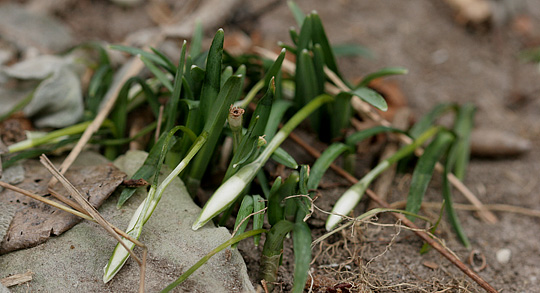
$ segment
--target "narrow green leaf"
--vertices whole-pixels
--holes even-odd
[[[376,135],[382,133],[386,133],[390,132],[397,133],[401,133],[405,134],[405,132],[397,128],[384,126],[376,126],[374,127],[368,128],[368,129],[356,132],[352,134],[346,138],[346,144],[353,148],[356,147],[356,144],[368,138]]]
[[[361,87],[349,92],[352,94],[359,97],[360,98],[364,101],[373,106],[385,112],[388,108],[387,104],[383,97],[377,92],[371,89],[365,87]]]
[[[194,57],[196,57],[201,53],[202,47],[203,33],[203,29],[202,24],[200,20],[195,21],[195,26],[191,40],[190,49],[190,55]]]
[[[263,228],[258,230],[254,230],[246,232],[240,235],[238,235],[225,242],[212,251],[206,255],[194,265],[191,267],[176,280],[160,292],[163,293],[169,292],[184,281],[200,267],[210,259],[214,255],[231,245],[239,242],[244,239],[266,232]]]
[[[141,60],[152,73],[160,82],[164,86],[171,92],[173,92],[173,86],[170,81],[166,74],[159,69],[151,60],[141,55],[140,58]]]
[[[364,77],[362,80],[356,87],[367,87],[367,86],[372,80],[383,77],[393,75],[401,75],[409,73],[407,72],[409,71],[405,68],[401,67],[387,67],[379,70]]]
[[[466,248],[470,248],[471,246],[467,236],[463,229],[456,212],[453,206],[452,191],[452,187],[450,182],[448,179],[448,175],[452,167],[452,162],[454,162],[457,155],[457,153],[450,150],[448,156],[444,165],[444,171],[442,175],[442,185],[443,197],[449,221],[461,242]]]
[[[299,37],[299,36],[295,28],[296,27],[292,27],[290,28],[289,29],[289,35],[294,45],[297,45]]]
[[[134,55],[134,56],[139,55],[155,63],[164,68],[168,68],[168,64],[161,59],[160,57],[156,55],[138,48],[120,45],[111,45],[110,47],[111,49],[121,51]]]
[[[266,280],[268,292],[272,292],[277,278],[277,274],[283,252],[283,242],[286,235],[294,228],[294,224],[286,220],[282,220],[275,224],[267,234],[263,249],[262,256],[260,262],[260,279]]]
[[[352,95],[345,92],[340,92],[336,97],[334,103],[328,105],[328,112],[330,116],[330,129],[331,139],[341,138],[345,135],[344,130],[348,128],[350,124],[350,120],[354,114],[350,102]]]
[[[75,135],[52,144],[46,145],[42,147],[38,148],[34,148],[27,150],[21,151],[13,155],[10,155],[6,157],[2,156],[2,167],[4,170],[15,164],[17,162],[24,159],[36,158],[44,153],[48,153],[67,145],[71,143],[74,143],[80,139],[80,135]]]
[[[182,87],[182,81],[184,70],[185,57],[186,49],[186,41],[184,41],[182,47],[178,67],[176,67],[176,71],[174,79],[174,84],[172,94],[170,98],[165,126],[163,130],[164,132],[168,132],[175,125],[177,120],[177,116],[178,102],[180,98]]]
[[[87,107],[89,109],[94,117],[97,113],[102,100],[112,81],[112,77],[113,73],[112,68],[109,64],[103,64],[96,70],[92,77],[88,86],[88,90]]]
[[[265,202],[263,198],[259,195],[253,195],[253,212],[256,213],[253,217],[253,230],[262,229],[264,222],[264,217],[265,213],[261,212],[265,207]],[[260,235],[256,235],[253,239],[254,239],[254,245],[258,247],[260,240]]]
[[[422,133],[429,128],[434,125],[436,119],[437,119],[449,111],[456,111],[458,106],[454,103],[442,103],[434,107],[431,111],[426,114],[416,123],[414,125],[409,131],[409,134],[413,139],[418,137]]]
[[[220,89],[221,89],[228,78],[233,75],[233,68],[230,66],[228,66],[223,70],[220,83]]]
[[[168,66],[164,66],[164,67],[169,73],[174,74],[176,71],[177,73],[177,68],[165,54],[155,48],[150,48],[154,54],[160,58]]]
[[[240,207],[237,214],[235,223],[234,228],[235,234],[242,234],[245,230],[249,222],[249,218],[250,216],[253,212],[254,205],[253,204],[253,199],[250,195],[246,195],[242,200]],[[235,244],[230,247],[234,249],[236,248],[236,244]]]
[[[299,174],[297,171],[293,171],[283,183],[279,184],[279,188],[275,190],[272,187],[270,198],[269,196],[268,211],[268,220],[271,226],[275,225],[275,224],[284,219],[284,208],[285,204],[283,201],[284,198],[291,195],[296,192],[296,187],[299,181]]]
[[[351,151],[351,149],[347,144],[339,143],[334,143],[327,148],[316,161],[311,169],[309,179],[307,185],[308,189],[317,189],[319,183],[326,171],[333,162],[343,153],[347,151]]]
[[[278,129],[279,125],[281,122],[286,111],[292,106],[292,102],[285,100],[274,100],[268,120],[264,133],[266,135],[265,137],[269,142],[273,138]]]
[[[163,133],[158,140],[154,145],[150,151],[148,156],[143,164],[134,174],[130,179],[143,179],[149,181],[152,175],[155,173],[157,164],[165,142],[166,141],[167,133]],[[117,204],[117,208],[119,208],[134,194],[137,189],[133,188],[126,187],[122,192],[118,200]],[[168,146],[172,147],[172,143]]]
[[[302,26],[303,22],[304,24],[305,15],[301,9],[294,1],[290,0],[288,0],[287,3],[287,4],[293,15],[298,26]]]
[[[360,45],[352,44],[342,44],[340,45],[334,45],[333,44],[332,49],[336,57],[347,57],[349,56],[353,57],[358,56],[365,57],[370,59],[374,59],[375,57],[374,53],[369,49],[366,47]]]
[[[428,146],[418,161],[412,176],[411,183],[407,200],[406,211],[414,213],[418,213],[425,193],[433,173],[435,165],[438,161],[447,151],[450,145],[454,139],[454,135],[447,131],[442,131],[437,136]],[[414,220],[413,217],[408,216],[409,220]]]
[[[327,37],[321,20],[319,16],[315,11],[310,14],[312,17],[313,41],[314,43],[318,43],[321,46],[324,56],[325,63],[328,68],[335,73],[340,77],[341,77],[336,61],[334,54]],[[345,80],[342,81],[346,82]]]
[[[199,154],[196,156],[190,172],[190,178],[188,184],[189,189],[192,193],[197,188],[211,158],[218,140],[220,136],[228,114],[230,105],[234,103],[238,98],[241,92],[241,77],[232,75],[226,83],[216,99],[216,104],[211,109],[205,124],[203,130],[209,132],[209,136],[207,142]],[[202,100],[200,105],[202,107]],[[203,110],[201,107],[201,114]]]
[[[283,149],[281,148],[277,148],[274,152],[271,157],[274,161],[287,167],[292,169],[296,169],[298,168],[298,164],[294,158],[287,152]]]
[[[203,121],[211,120],[214,118],[209,117],[211,109],[215,107],[214,102],[220,91],[220,82],[222,71],[222,61],[223,49],[224,33],[223,29],[219,29],[216,33],[213,40],[207,57],[204,80],[201,91],[200,106]]]
[[[311,259],[311,241],[312,243],[311,231],[307,224],[302,221],[297,221],[294,226],[293,231],[294,266],[294,279],[292,292],[300,293],[304,292],[304,288],[306,283],[309,271]]]
[[[272,79],[273,78],[281,71],[281,67],[284,59],[285,58],[286,50],[282,49],[279,55],[269,69],[265,75],[264,82],[264,86],[269,86]]]
[[[455,165],[453,171],[458,179],[463,180],[465,176],[470,156],[470,137],[473,126],[476,107],[472,104],[468,103],[460,107],[457,114],[453,130],[457,134],[457,138],[454,142],[451,148],[451,152],[456,152],[455,161]]]

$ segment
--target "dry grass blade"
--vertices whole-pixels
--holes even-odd
[[[99,224],[121,244],[137,262],[141,268],[141,271],[139,292],[144,292],[144,277],[146,262],[146,256],[147,250],[146,246],[137,240],[130,237],[124,233],[122,235],[130,241],[143,248],[143,258],[142,260],[134,254],[132,250],[128,246],[121,238],[120,233],[107,221],[100,214],[82,195],[60,172],[50,161],[45,155],[40,156],[40,161],[51,173],[66,189],[84,210]]]
[[[80,212],[76,210],[74,210],[66,206],[42,197],[26,190],[20,188],[4,182],[0,180],[0,186],[2,187],[19,193],[32,198],[39,201],[67,212],[88,220],[95,221],[90,216],[85,213]]]
[[[478,208],[480,217],[489,223],[497,223],[498,221],[497,217],[491,212],[487,210],[480,200],[458,179],[450,172],[448,176],[449,181],[475,206]],[[370,106],[359,98],[354,95],[351,99],[351,105],[359,114],[366,117],[382,126],[391,126],[390,122],[382,118],[378,113],[374,112]],[[328,83],[325,86],[328,92],[332,94],[337,94],[341,91],[349,92],[350,90],[334,72],[325,67],[325,73],[328,77],[336,86]],[[254,51],[265,58],[274,59],[278,56],[271,51],[261,48],[256,48]],[[295,65],[291,62],[285,59],[281,68],[291,73],[295,73]],[[399,139],[406,144],[409,144],[413,141],[407,135],[398,135]],[[439,162],[436,166],[436,170],[440,172],[444,169]]]
[[[5,278],[0,279],[0,283],[4,286],[6,287],[10,287],[25,283],[31,281],[34,273],[30,271],[26,272],[27,273],[13,275]]]

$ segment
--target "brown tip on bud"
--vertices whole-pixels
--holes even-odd
[[[229,110],[229,114],[235,118],[240,117],[244,114],[245,110],[241,108],[231,105]]]

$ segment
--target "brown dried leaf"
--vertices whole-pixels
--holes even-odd
[[[51,236],[57,236],[71,228],[82,219],[10,190],[4,190],[0,195],[0,206],[11,204],[17,204],[18,208],[7,232],[0,244],[0,255],[16,250],[35,246],[46,241]],[[70,168],[66,176],[87,198],[94,207],[99,207],[124,179],[126,175],[111,164],[100,164],[102,165]],[[27,161],[24,165],[27,176],[23,182],[17,186],[35,193],[47,195],[47,184],[52,176],[38,161]],[[58,192],[66,197],[71,198],[68,192],[63,189],[58,188]],[[56,200],[52,196],[48,199]]]

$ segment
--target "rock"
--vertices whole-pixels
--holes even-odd
[[[471,134],[471,155],[481,157],[504,157],[521,155],[531,150],[532,144],[530,140],[518,136],[512,133],[498,130],[496,129],[474,129]]]
[[[19,48],[27,49],[29,47],[34,47],[43,52],[59,52],[67,49],[73,45],[74,40],[68,28],[63,24],[49,16],[31,12],[25,9],[21,6],[8,3],[0,6],[0,34],[2,38],[7,39],[13,43]]]
[[[496,253],[496,257],[497,261],[501,264],[505,264],[509,262],[511,257],[511,250],[507,248],[505,248],[498,250]]]
[[[35,273],[32,281],[22,286],[9,288],[14,292],[38,291],[47,292],[55,291],[70,292],[133,292],[137,290],[139,282],[139,268],[136,262],[130,259],[113,280],[106,284],[102,283],[103,268],[117,242],[95,223],[84,221],[62,235],[36,247],[0,256],[0,277],[30,270]],[[180,179],[175,179],[165,191],[162,198],[153,215],[144,227],[140,240],[149,247],[146,271],[145,288],[147,292],[156,292],[164,288],[210,251],[231,237],[226,228],[215,228],[208,225],[194,232],[190,229],[200,210],[193,202]],[[246,267],[240,254],[235,250],[226,249],[214,256],[186,281],[177,288],[179,292],[255,292],[248,278]],[[125,229],[131,216],[147,193],[140,189],[120,210],[115,208],[119,193],[111,197],[99,210],[106,219],[119,228]],[[147,154],[139,151],[128,153],[117,160],[115,164],[130,175],[142,164]],[[159,179],[163,179],[170,171],[165,168]],[[135,249],[140,255],[141,249]]]

